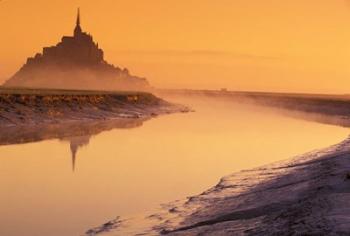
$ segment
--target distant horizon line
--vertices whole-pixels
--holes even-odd
[[[161,90],[184,91],[205,92],[212,92],[233,93],[241,93],[262,94],[273,94],[288,95],[286,94],[293,95],[309,95],[330,96],[350,96],[350,90],[349,93],[331,93],[309,92],[300,92],[294,91],[286,92],[280,91],[258,90],[231,90],[228,88],[214,88],[210,89],[200,88],[193,89],[195,88],[177,88],[155,87],[155,90]],[[43,90],[72,91],[98,91],[100,92],[101,90],[78,90],[68,89],[46,88],[33,88],[27,87],[29,88],[21,87],[4,87],[1,83],[0,85],[0,91],[3,90],[22,90],[20,89],[29,90]],[[111,92],[107,90],[106,90],[102,90],[102,91]]]

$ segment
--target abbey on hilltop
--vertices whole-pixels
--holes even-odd
[[[104,59],[104,54],[103,50],[99,48],[98,44],[93,41],[93,37],[89,34],[82,31],[80,19],[80,12],[78,8],[78,13],[73,36],[64,36],[61,41],[55,46],[43,48],[43,53],[37,53],[33,58],[28,58],[26,63],[22,67],[12,78],[5,82],[4,86],[11,87],[46,88],[79,89],[102,90],[118,90],[122,89],[135,90],[143,90],[150,87],[146,79],[131,75],[127,69],[123,69],[107,63]]]

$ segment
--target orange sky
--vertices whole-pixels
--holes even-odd
[[[159,87],[219,88],[224,87],[234,90],[256,90],[343,93],[350,93],[350,26],[350,1],[342,0],[205,0],[130,0],[126,1],[114,0],[29,0],[0,0],[0,28],[2,28],[0,50],[0,82],[12,75],[25,61],[27,57],[41,51],[42,47],[56,44],[63,35],[71,35],[73,31],[77,6],[81,7],[83,30],[91,32],[105,52],[106,58],[111,63],[129,68],[132,73],[147,77],[152,84]]]

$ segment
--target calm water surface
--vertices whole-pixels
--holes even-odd
[[[163,116],[144,122],[141,126],[129,129],[117,129],[106,131],[94,136],[82,136],[17,145],[0,146],[0,235],[12,236],[67,235],[80,235],[88,229],[99,225],[120,215],[125,216],[150,212],[158,207],[161,203],[165,203],[199,193],[216,184],[221,177],[243,169],[251,168],[288,158],[301,153],[328,146],[344,140],[348,135],[348,130],[344,128],[295,119],[281,116],[267,109],[204,98],[179,99],[175,100],[192,106],[197,112]]]

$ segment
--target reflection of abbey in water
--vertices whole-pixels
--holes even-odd
[[[61,41],[55,46],[44,48],[42,53],[38,53],[33,57],[27,59],[27,63],[11,78],[3,86],[7,86],[45,88],[57,88],[105,90],[120,89],[145,89],[149,87],[146,79],[131,75],[127,69],[121,69],[104,61],[104,51],[100,49],[98,43],[93,42],[93,37],[89,34],[82,31],[80,19],[79,9],[73,36],[63,36]]]
[[[83,122],[52,125],[38,126],[30,126],[26,127],[18,126],[12,126],[2,127],[0,134],[0,145],[21,144],[36,142],[47,140],[57,139],[64,142],[69,142],[72,160],[72,167],[74,172],[76,165],[76,160],[79,149],[89,144],[91,137],[99,134],[105,131],[109,131],[115,129],[130,129],[140,127],[145,120],[139,119],[117,119],[115,120],[110,120],[95,122]]]
[[[77,151],[78,153],[79,148],[86,146],[89,144],[91,136],[82,136],[78,137],[72,137],[66,140],[70,142],[70,148],[72,156],[72,168],[73,172],[75,171],[76,161]]]

